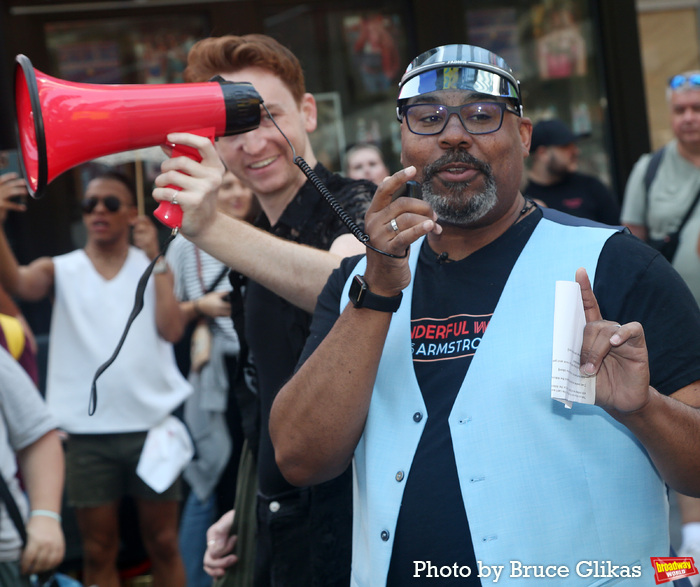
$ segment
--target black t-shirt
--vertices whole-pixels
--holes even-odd
[[[285,480],[276,464],[268,427],[270,409],[276,394],[293,373],[309,332],[312,315],[290,303],[253,280],[249,279],[244,302],[245,331],[250,353],[257,370],[260,407],[260,436],[258,457],[259,489],[266,496],[279,495],[296,489]],[[279,237],[327,251],[335,239],[349,230],[311,183],[307,181],[287,207],[275,226],[271,227],[263,213],[256,222],[257,226]],[[314,171],[346,212],[360,227],[364,227],[364,216],[377,186],[366,181],[351,180],[330,172],[318,163]]]
[[[542,201],[547,207],[567,213],[581,218],[585,218],[612,225],[618,224],[620,211],[618,201],[606,186],[594,176],[578,173],[571,173],[558,183],[550,185],[543,185],[530,180],[523,191],[524,196]]]
[[[447,419],[466,372],[515,262],[543,213],[538,209],[493,242],[458,262],[440,264],[425,240],[418,262],[413,296],[411,329],[414,367],[429,416],[406,481],[398,522],[387,585],[406,585],[427,580],[413,578],[414,560],[430,561],[438,567],[457,564],[477,568],[459,484]],[[619,233],[610,238],[603,247],[596,272],[594,290],[604,318],[622,323],[638,321],[644,326],[651,366],[651,384],[662,393],[669,394],[700,378],[700,339],[694,334],[700,327],[700,310],[681,278],[659,254],[629,234]],[[346,260],[333,275],[319,299],[309,340],[302,356],[304,361],[332,326],[339,313],[339,296],[359,257]],[[460,344],[436,346],[425,333],[436,333],[438,327],[459,334]],[[460,585],[480,585],[473,572],[471,577],[453,580]],[[441,585],[451,585],[449,578],[441,578]],[[441,504],[437,507],[426,507],[426,504]]]

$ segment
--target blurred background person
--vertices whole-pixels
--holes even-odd
[[[143,544],[151,562],[155,587],[185,587],[185,574],[177,543],[181,491],[179,476],[166,487],[153,488],[154,479],[144,480],[136,471],[148,435],[168,435],[173,428],[161,426],[172,422],[171,414],[192,391],[176,366],[172,345],[182,335],[183,323],[173,289],[173,277],[165,262],[156,264],[145,292],[143,310],[131,326],[129,336],[113,366],[99,380],[99,402],[93,415],[88,413],[92,377],[116,347],[131,312],[135,289],[148,264],[160,253],[156,228],[151,220],[137,214],[134,185],[129,178],[113,170],[103,171],[88,182],[81,205],[88,238],[85,247],[64,255],[40,258],[20,267],[6,239],[4,231],[0,231],[0,281],[8,293],[26,301],[36,301],[51,295],[53,303],[49,348],[46,401],[61,430],[66,431],[66,488],[68,504],[74,507],[83,547],[83,580],[87,586],[119,587],[117,558],[120,546],[119,507],[124,496],[135,498]]]
[[[533,129],[530,150],[530,166],[527,176],[527,183],[523,191],[524,195],[548,207],[565,212],[575,216],[613,225],[619,224],[619,206],[616,198],[612,193],[598,178],[578,171],[580,151],[577,143],[578,137],[560,120],[552,119],[538,122]]]
[[[643,155],[634,166],[626,186],[622,207],[621,220],[641,240],[661,242],[677,238],[677,248],[669,260],[688,285],[696,300],[700,304],[700,208],[697,204],[700,194],[700,71],[688,71],[672,77],[666,89],[666,96],[669,107],[670,125],[674,138],[659,151]],[[700,500],[677,494],[682,524],[682,541],[679,554],[700,560]],[[700,586],[700,575],[689,578],[695,587]]]
[[[49,571],[57,567],[63,559],[66,547],[62,526],[61,510],[64,481],[64,454],[54,420],[45,405],[36,384],[19,362],[27,346],[21,326],[0,320],[0,418],[0,474],[9,496],[5,497],[0,518],[0,586],[30,587],[30,575]],[[10,513],[9,507],[14,504],[15,516]],[[18,463],[21,481],[18,476]]]
[[[358,180],[363,179],[371,181],[377,185],[383,181],[390,173],[385,161],[381,149],[372,143],[362,143],[354,145],[347,150],[345,164],[347,177]]]
[[[0,286],[0,313],[17,319],[24,334],[24,339],[23,351],[20,362],[34,382],[38,386],[39,378],[37,357],[38,347],[33,331],[20,309],[10,295]],[[25,199],[28,195],[25,181],[16,172],[11,172],[0,175],[0,224],[5,222],[9,211],[24,212],[26,208]]]

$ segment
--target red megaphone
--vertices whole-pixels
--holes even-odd
[[[166,135],[172,132],[192,132],[213,138],[247,132],[259,127],[261,98],[252,85],[245,82],[229,82],[222,79],[203,83],[106,85],[67,82],[35,70],[26,56],[17,55],[15,75],[15,97],[17,138],[22,169],[31,195],[36,198],[41,197],[47,185],[61,173],[79,164],[113,153],[166,144]],[[178,206],[162,202],[154,215],[171,228],[180,226],[182,214]],[[184,154],[194,158],[199,155],[191,149],[176,146],[174,154]]]

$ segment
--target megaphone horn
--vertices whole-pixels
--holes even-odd
[[[231,82],[221,79],[201,83],[104,85],[69,82],[55,78],[36,70],[26,56],[19,54],[16,58],[15,86],[16,127],[20,161],[29,192],[35,198],[43,197],[46,186],[61,173],[79,164],[113,153],[165,144],[167,135],[172,132],[192,132],[219,137],[247,132],[259,127],[261,98],[252,85],[246,82]],[[162,220],[170,214],[155,214]],[[179,226],[176,220],[174,225],[166,221],[170,227]]]

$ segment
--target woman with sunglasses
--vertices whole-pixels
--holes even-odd
[[[133,323],[117,360],[100,378],[95,414],[87,415],[92,377],[117,345],[130,313],[137,284],[151,260],[160,253],[156,227],[147,217],[138,217],[133,186],[127,177],[110,170],[89,181],[81,204],[87,236],[85,247],[61,256],[39,258],[25,266],[19,266],[2,231],[0,235],[0,281],[10,294],[27,301],[37,301],[51,294],[53,301],[48,363],[46,398],[50,410],[68,436],[66,443],[66,490],[69,505],[74,505],[83,547],[83,580],[86,585],[118,587],[117,557],[120,544],[118,518],[120,500],[127,494],[135,498],[143,543],[151,562],[155,586],[185,587],[185,575],[177,544],[180,483],[178,478],[168,487],[152,486],[135,472],[149,431],[164,423],[192,390],[175,363],[172,343],[180,338],[184,328],[178,304],[173,292],[173,278],[165,262],[157,264],[146,288],[144,309]]]
[[[666,89],[666,95],[669,106],[670,125],[674,138],[657,152],[643,155],[635,165],[626,186],[621,217],[622,221],[634,234],[657,248],[665,246],[666,252],[661,249],[689,287],[696,300],[700,304],[700,71],[690,71],[671,76]],[[700,500],[678,494],[678,500],[682,525],[682,541],[679,554],[700,560]],[[700,574],[690,578],[694,587],[700,586]],[[673,245],[674,251],[669,251],[669,245]]]

